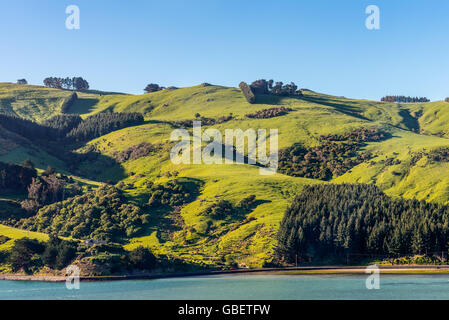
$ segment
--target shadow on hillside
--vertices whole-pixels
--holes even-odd
[[[256,95],[256,99],[255,104],[263,104],[274,105],[278,105],[283,98],[285,98],[285,97],[274,95],[258,95],[260,94]]]
[[[62,160],[67,163],[70,171],[81,177],[100,182],[114,184],[121,180],[125,179],[127,175],[123,166],[113,158],[90,150],[89,152],[81,154],[71,152],[64,157],[66,158]]]
[[[305,96],[289,96],[267,95],[256,95],[256,100],[255,104],[279,105],[284,98],[297,99],[295,100],[305,101],[317,104],[325,105],[331,107],[344,114],[363,120],[371,121],[371,120],[361,115],[359,109],[355,107],[342,103],[337,100],[333,100],[328,98],[315,97]]]
[[[246,164],[253,165],[257,167],[266,167],[257,161],[257,159],[251,159],[246,155],[242,153],[237,151],[236,145],[226,145],[228,144],[212,141],[206,146],[214,149],[210,151],[210,157],[213,158],[215,157],[215,150],[221,150],[221,158],[224,162],[228,160],[232,161],[233,163],[240,164]],[[247,150],[248,154],[251,151]],[[244,147],[247,148],[247,146]]]
[[[403,122],[406,127],[411,131],[416,133],[420,133],[420,125],[418,119],[412,116],[408,110],[402,109],[399,111],[399,115],[403,118]]]
[[[87,94],[93,94],[101,96],[114,95],[129,95],[128,93],[114,92],[109,92],[91,89],[79,91],[77,90],[68,89],[60,88],[62,89],[57,89],[59,90],[71,92]]]
[[[81,92],[83,93],[92,94],[101,95],[99,96],[116,95],[128,95],[130,94],[118,92],[108,92],[96,90],[85,90]]]
[[[80,98],[69,108],[68,113],[71,114],[84,114],[92,112],[94,110],[94,106],[100,101],[98,99],[88,98]]]
[[[270,203],[273,201],[267,200],[256,200],[255,202],[250,205],[246,208],[238,208],[235,213],[234,215],[227,217],[226,221],[230,223],[235,222],[242,222],[247,221],[247,216],[251,213],[259,206],[266,203]]]
[[[330,100],[329,98],[311,97],[301,97],[301,100],[307,101],[312,103],[324,105],[331,107],[342,113],[362,120],[371,121],[371,120],[359,114],[359,112],[358,108],[345,104],[339,103],[338,101],[334,100]]]

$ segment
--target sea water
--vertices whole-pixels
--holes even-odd
[[[275,299],[300,300],[329,299],[333,300],[362,299],[449,299],[449,275],[380,275],[380,289],[366,289],[366,275],[221,275],[219,276],[210,276],[127,281],[91,282],[81,282],[79,290],[67,290],[65,283],[30,282],[12,281],[0,281],[0,299],[95,299],[105,299],[190,300],[198,300],[211,299],[228,300],[239,299],[246,300]]]

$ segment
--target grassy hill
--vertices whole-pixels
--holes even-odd
[[[61,107],[65,100],[71,96],[72,91],[55,89],[39,86],[15,84],[11,83],[0,83],[0,113],[10,115],[17,116],[26,119],[41,122],[61,113]],[[86,92],[77,92],[78,100],[73,106],[73,113],[77,113],[81,114],[88,113],[97,105],[103,96],[111,94],[115,96],[124,96],[124,94],[103,92],[90,90]]]
[[[201,85],[192,87],[167,90],[141,95],[108,94],[99,92],[79,93],[79,100],[68,110],[83,117],[102,112],[138,112],[144,114],[147,124],[118,130],[77,146],[76,153],[94,152],[108,158],[117,158],[118,154],[142,143],[150,143],[160,147],[142,157],[127,160],[116,166],[109,166],[97,159],[83,160],[76,175],[83,175],[92,184],[112,180],[124,191],[130,202],[140,205],[147,204],[151,195],[146,183],[162,184],[175,178],[197,184],[200,190],[193,201],[179,208],[148,210],[151,219],[144,232],[123,242],[124,248],[131,249],[141,245],[152,247],[154,252],[200,264],[225,265],[237,263],[258,267],[271,259],[276,241],[275,236],[285,210],[293,198],[305,185],[321,183],[374,183],[391,196],[417,199],[449,204],[449,162],[430,160],[425,153],[443,147],[449,147],[449,140],[445,138],[449,127],[449,104],[444,102],[401,104],[349,99],[327,95],[305,90],[303,97],[287,97],[261,96],[258,104],[248,104],[239,89],[220,86]],[[203,117],[215,119],[232,114],[232,120],[204,127],[221,129],[278,129],[280,150],[301,142],[306,148],[321,144],[320,136],[345,133],[358,128],[376,128],[391,135],[387,139],[377,142],[367,142],[362,151],[369,151],[373,157],[328,182],[284,175],[260,176],[258,167],[247,165],[174,165],[169,161],[170,134],[176,127],[176,121],[195,119],[197,113]],[[60,104],[70,95],[69,91],[49,89],[41,87],[0,84],[0,112],[40,121],[60,113]],[[9,137],[16,144],[2,149],[0,160],[19,163],[30,157],[42,168],[49,164],[62,171],[67,170],[62,160],[51,156],[40,150],[32,150],[26,143]],[[205,213],[207,208],[221,200],[226,200],[235,206],[248,195],[255,195],[257,202],[248,210],[228,217],[212,218]],[[290,110],[287,114],[269,119],[251,119],[245,116],[264,109],[286,107]],[[0,228],[0,234],[11,234],[11,230]],[[424,151],[424,155],[416,161],[416,155]]]

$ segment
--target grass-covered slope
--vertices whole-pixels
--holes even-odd
[[[87,158],[80,163],[78,175],[88,176],[90,183],[111,181],[124,191],[129,202],[142,207],[150,221],[140,233],[124,240],[123,244],[128,250],[143,245],[151,247],[154,252],[195,262],[217,265],[229,265],[235,263],[258,266],[271,259],[276,242],[275,235],[286,208],[305,185],[327,182],[284,175],[261,176],[258,167],[247,165],[173,165],[169,159],[170,148],[173,144],[169,142],[170,133],[177,127],[176,121],[195,119],[198,115],[215,120],[232,114],[232,119],[203,128],[232,129],[279,129],[279,149],[287,148],[298,142],[309,148],[322,144],[321,136],[345,133],[358,128],[375,128],[389,134],[386,140],[364,143],[362,151],[371,153],[372,157],[340,176],[333,177],[331,182],[370,183],[376,184],[389,195],[445,203],[449,202],[449,162],[432,160],[425,155],[417,158],[417,154],[449,146],[449,140],[443,137],[449,125],[444,119],[449,118],[449,104],[442,102],[415,104],[396,104],[336,97],[305,90],[303,97],[286,97],[266,96],[258,97],[258,104],[248,104],[239,89],[219,86],[201,85],[192,87],[167,90],[141,95],[106,94],[100,92],[78,93],[79,100],[67,111],[84,117],[101,112],[138,112],[144,114],[147,124],[121,129],[76,146],[77,153],[94,153],[103,157]],[[12,100],[22,102],[13,104],[15,115],[40,121],[60,112],[59,105],[71,92],[38,87],[0,84],[4,97],[0,99],[0,111],[6,113]],[[189,202],[180,206],[152,208],[148,204],[154,190],[148,185],[162,185],[175,179],[194,185],[197,191]],[[21,162],[32,155],[19,143],[17,147],[3,150],[0,161]],[[245,117],[262,110],[283,107],[289,111],[280,116],[264,119]],[[154,146],[142,156],[124,159],[120,154],[147,142]],[[43,167],[45,161],[61,170],[67,170],[62,161],[35,153],[33,160]],[[209,214],[217,203],[229,205],[229,214],[225,216]],[[239,203],[251,195],[255,195],[255,201],[245,209]],[[107,165],[101,158],[116,159],[117,166]]]
[[[29,120],[41,121],[52,116],[60,113],[62,103],[70,96],[71,92],[67,91],[46,88],[44,87],[6,83],[0,83],[0,112],[4,114],[17,116]]]
[[[62,113],[61,107],[66,100],[72,95],[73,91],[55,89],[39,86],[8,83],[0,83],[0,113],[8,115],[17,116],[29,120],[40,122]],[[70,113],[85,114],[90,112],[98,104],[102,97],[111,94],[118,97],[124,97],[125,95],[117,93],[112,93],[97,91],[89,91],[85,92],[77,92],[78,99],[69,110]]]

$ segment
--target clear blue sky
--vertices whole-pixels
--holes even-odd
[[[0,80],[13,82],[24,77],[32,84],[41,84],[44,76],[82,76],[89,81],[93,89],[134,93],[141,93],[145,85],[152,82],[167,86],[190,86],[205,82],[236,87],[241,80],[250,81],[261,78],[280,80],[286,82],[293,81],[301,87],[331,94],[357,98],[377,99],[386,94],[397,94],[426,96],[433,100],[449,97],[449,0],[374,0],[370,1],[354,0],[275,0],[204,0],[164,1],[138,0],[127,1],[83,0],[16,0],[0,2]],[[371,4],[379,5],[381,15],[381,30],[373,31],[365,29],[365,7]],[[81,12],[81,29],[77,31],[65,29],[65,8],[72,4],[78,5]]]

